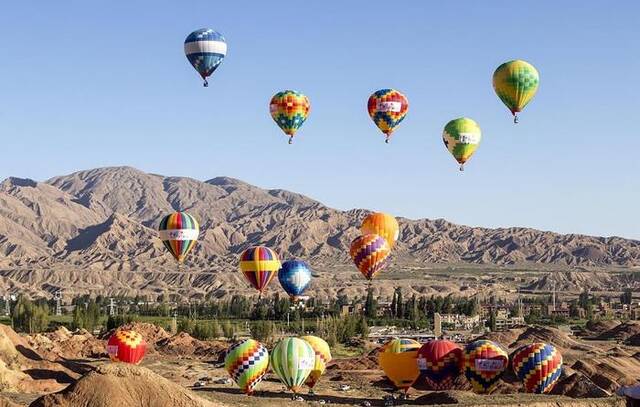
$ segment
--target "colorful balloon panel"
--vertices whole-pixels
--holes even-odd
[[[379,271],[386,267],[389,255],[391,250],[386,240],[382,237],[376,234],[368,234],[357,238],[352,243],[350,249],[350,254],[358,270],[364,275],[367,280],[372,280]]]
[[[332,359],[330,348],[326,341],[316,336],[304,336],[299,339],[305,340],[313,348],[315,355],[315,361],[314,366],[309,375],[305,383],[309,388],[313,388],[326,369],[327,365]]]
[[[462,373],[463,351],[459,346],[452,342],[447,340],[433,340],[426,343],[419,349],[417,358],[420,372],[420,376],[419,380],[424,382],[433,390],[449,390],[453,385],[455,379]]]
[[[539,83],[539,74],[535,67],[523,60],[512,60],[499,66],[494,73],[493,78],[493,86],[495,91],[498,96],[511,112],[514,116],[526,106],[536,94]]]
[[[377,213],[372,213],[366,216],[363,221],[361,227],[361,231],[363,235],[370,234],[375,234],[379,235],[385,239],[392,249],[399,237],[399,226],[397,220],[392,216],[386,213],[376,212]]]
[[[270,102],[270,113],[273,119],[286,135],[290,136],[289,142],[291,142],[298,129],[303,125],[307,118],[310,110],[310,103],[307,97],[303,94],[297,91],[291,90],[287,90],[277,93],[273,96]]]
[[[227,351],[224,362],[226,370],[234,381],[245,394],[252,394],[257,384],[264,378],[269,366],[269,355],[266,347],[258,341],[251,339],[246,339],[232,345]]]
[[[562,356],[558,350],[552,345],[543,343],[535,343],[523,347],[516,351],[513,357],[512,366],[516,375],[523,383],[525,390],[530,393],[536,393],[541,394],[550,392],[558,380],[562,372],[562,365],[563,361]]]
[[[175,212],[164,217],[161,221],[159,227],[159,237],[167,249],[179,263],[183,262],[186,256],[194,247],[199,235],[199,226],[194,217],[185,212]]]
[[[280,262],[276,253],[272,250],[263,246],[254,246],[245,250],[240,257],[240,269],[247,281],[257,290],[262,293],[274,277],[281,266]]]
[[[299,338],[284,338],[279,341],[271,352],[271,366],[273,370],[287,388],[295,393],[300,392],[304,383],[314,368],[315,364],[315,352],[309,343]]]
[[[412,339],[402,338],[394,338],[382,346],[380,352],[393,353],[400,353],[412,351],[419,350],[422,345],[418,342]]]
[[[403,120],[407,113],[409,104],[407,98],[403,94],[396,90],[392,89],[382,89],[375,92],[369,97],[367,105],[369,115],[376,125],[386,136],[386,141],[388,142],[394,130]]]
[[[311,281],[312,272],[307,263],[301,260],[288,260],[283,263],[282,266],[278,272],[278,278],[281,285],[293,301],[294,301],[306,291]]]
[[[224,37],[219,33],[211,29],[203,28],[193,32],[185,39],[184,46],[184,51],[187,58],[196,71],[198,72],[204,81],[204,86],[208,86],[207,78],[209,78],[222,62],[227,52],[227,45]]]
[[[446,147],[460,165],[462,170],[464,164],[474,153],[478,147],[481,140],[481,131],[479,125],[473,120],[465,117],[452,120],[446,124],[443,133],[443,140]]]
[[[145,354],[146,350],[146,343],[140,334],[131,330],[118,330],[110,337],[107,343],[107,352],[111,360],[115,362],[121,362],[139,365]]]
[[[464,370],[465,376],[471,384],[474,391],[480,394],[487,394],[491,392],[505,371],[508,366],[509,360],[507,352],[501,348],[498,344],[488,340],[478,340],[467,345],[464,350]]]

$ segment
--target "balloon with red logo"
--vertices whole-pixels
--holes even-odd
[[[146,343],[140,334],[131,330],[117,330],[109,339],[107,345],[107,351],[111,360],[115,362],[121,362],[133,364],[139,364],[145,355],[146,347]]]
[[[463,350],[456,343],[446,340],[434,340],[424,344],[419,350],[417,358],[418,366],[420,370],[420,376],[416,382],[420,384],[424,383],[434,390],[447,390],[452,387],[456,378],[462,373]]]

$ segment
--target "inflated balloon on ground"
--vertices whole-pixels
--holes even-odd
[[[417,358],[420,375],[418,381],[426,383],[432,390],[449,390],[453,385],[455,379],[462,373],[463,352],[461,348],[453,342],[446,340],[433,340],[426,343],[419,349]]]
[[[378,364],[392,383],[399,389],[407,392],[419,376],[420,372],[418,368],[417,359],[418,350],[421,346],[419,342],[411,339],[403,339],[395,338],[388,342],[383,346],[378,354]]]
[[[258,383],[262,380],[268,369],[269,363],[269,355],[265,346],[256,340],[250,339],[237,342],[228,349],[225,358],[225,368],[231,377],[241,390],[246,394],[251,394],[254,390]]]
[[[494,342],[487,340],[478,340],[467,345],[464,350],[464,370],[465,376],[472,386],[474,391],[481,394],[487,394],[491,392],[507,368],[509,361],[507,352]]]
[[[295,393],[300,392],[303,385],[314,368],[315,364],[315,352],[309,343],[302,339],[298,338],[282,338],[276,345],[271,353],[271,368],[276,374],[287,388]]]
[[[146,349],[146,343],[140,334],[131,330],[118,330],[110,337],[107,343],[107,352],[111,360],[115,362],[121,362],[133,364],[139,364],[145,355]]]
[[[536,343],[524,346],[517,350],[514,354],[512,362],[512,366],[515,374],[523,383],[525,390],[530,393],[536,393],[540,394],[550,392],[553,388],[558,380],[562,372],[563,359],[560,353],[553,345],[542,343]]]
[[[300,338],[310,344],[314,351],[315,355],[315,359],[314,366],[309,375],[305,383],[309,388],[313,388],[326,369],[327,365],[332,359],[330,348],[326,341],[316,336],[304,336]]]

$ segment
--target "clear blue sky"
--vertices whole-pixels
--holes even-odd
[[[0,162],[0,177],[15,175],[39,180],[97,166],[130,165],[149,172],[206,179],[221,175],[236,177],[264,188],[283,188],[306,194],[340,210],[361,206],[412,218],[444,218],[462,224],[488,226],[527,226],[547,230],[640,238],[640,125],[640,3],[635,1],[608,2],[406,1],[392,7],[388,1],[188,1],[134,1],[130,2],[40,1],[7,3],[0,14],[0,132],[4,153]],[[535,64],[541,75],[540,90],[515,127],[508,112],[493,93],[491,77],[496,65],[517,57]],[[190,31],[211,26],[225,35],[229,47],[227,57],[206,90],[183,54],[183,40]],[[403,91],[410,100],[409,114],[388,146],[365,112],[369,93],[387,86]],[[312,105],[310,116],[291,147],[268,114],[268,102],[274,92],[289,88],[307,93]],[[477,120],[483,131],[483,142],[462,175],[443,145],[440,134],[446,121],[463,115]]]

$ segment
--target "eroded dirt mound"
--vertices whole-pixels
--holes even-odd
[[[116,363],[101,366],[61,392],[41,397],[32,403],[30,407],[108,407],[112,406],[127,407],[163,407],[167,406],[176,407],[224,407],[219,403],[211,402],[198,397],[188,390],[162,377],[143,367]]]
[[[211,357],[217,360],[223,360],[225,351],[229,345],[227,343],[218,341],[201,341],[184,332],[182,332],[173,336],[167,337],[155,343],[157,351],[163,354],[174,356],[187,357],[191,357],[195,356],[202,357]]]
[[[604,332],[608,331],[614,328],[620,324],[620,321],[616,320],[600,320],[596,321],[592,320],[588,320],[585,326],[587,330],[593,333],[600,334]]]
[[[597,338],[601,340],[609,340],[624,341],[632,337],[640,334],[640,323],[635,321],[628,321],[620,324],[608,330],[601,333]]]
[[[42,355],[50,359],[62,358],[67,359],[73,359],[96,358],[107,357],[105,345],[105,341],[98,339],[86,330],[79,330],[75,332],[71,332],[64,327],[60,327],[55,331],[50,333],[36,334],[25,338],[31,346]]]
[[[14,403],[9,400],[0,397],[0,407],[20,407],[19,405]]]
[[[611,396],[611,393],[608,392],[597,386],[587,377],[581,373],[577,372],[559,381],[552,390],[552,394],[565,395],[574,398],[598,398]]]

